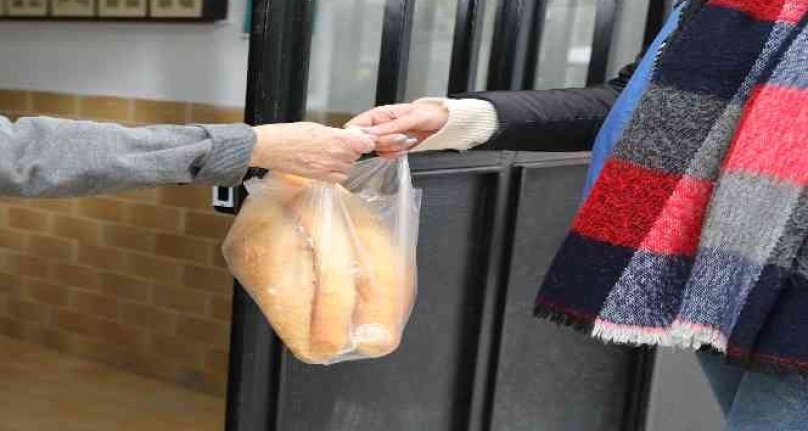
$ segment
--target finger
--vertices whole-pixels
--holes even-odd
[[[407,150],[418,144],[420,142],[417,138],[404,134],[396,134],[394,135],[389,135],[381,136],[377,139],[376,150],[377,153],[382,152],[386,152]]]
[[[366,154],[375,150],[377,137],[369,136],[357,130],[342,130],[340,136],[341,141],[352,151],[357,154]]]
[[[393,105],[387,105],[376,107],[358,115],[345,124],[344,127],[370,127],[379,124],[385,123],[400,117],[410,112],[413,108],[411,104],[395,104]]]
[[[368,110],[354,117],[345,124],[344,127],[369,127],[374,125],[374,110]]]
[[[408,113],[394,120],[367,128],[364,129],[365,132],[371,134],[379,136],[395,134],[404,134],[418,127],[421,121],[420,117],[412,113]]]

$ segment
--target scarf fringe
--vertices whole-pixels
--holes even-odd
[[[539,303],[534,309],[535,317],[545,319],[562,326],[568,327],[580,333],[593,336],[600,341],[607,343],[641,346],[677,347],[706,352],[721,356],[726,363],[756,372],[773,373],[796,373],[808,377],[808,363],[794,363],[790,361],[773,358],[743,356],[727,354],[727,339],[716,329],[686,321],[677,320],[668,328],[649,328],[653,331],[638,326],[620,325],[601,319],[592,319],[561,310],[548,304]],[[720,350],[716,345],[721,346]]]
[[[593,325],[593,320],[585,318],[579,316],[575,316],[570,313],[560,310],[546,304],[538,303],[534,309],[534,316],[543,319],[548,320],[559,325],[571,328],[578,332],[589,335],[591,333]]]
[[[607,342],[639,346],[646,345],[668,347],[675,347],[696,350],[706,347],[721,353],[726,352],[727,344],[727,339],[718,329],[703,325],[685,321],[677,320],[671,326],[663,327],[648,327],[618,324],[602,319],[597,319],[592,332],[592,336]]]
[[[606,320],[598,319],[595,323],[592,333],[592,336],[601,340],[607,342],[637,346],[645,345],[660,346],[672,346],[672,341],[670,333],[667,328],[656,328],[617,324]]]
[[[690,322],[680,320],[676,320],[672,325],[670,331],[672,337],[675,341],[675,346],[680,347],[697,350],[707,347],[720,353],[726,353],[728,341],[725,335],[715,328]]]

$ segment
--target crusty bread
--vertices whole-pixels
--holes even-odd
[[[305,362],[312,362],[316,359],[310,355],[310,318],[315,289],[314,259],[312,250],[289,212],[275,196],[262,196],[258,199],[248,198],[234,223],[223,246],[224,255],[231,270],[270,321],[276,333],[284,342],[292,353]]]
[[[405,258],[395,248],[392,234],[365,202],[340,186],[336,187],[337,193],[323,185],[295,176],[274,173],[274,182],[246,201],[223,245],[226,260],[232,271],[266,315],[277,334],[297,358],[308,363],[332,363],[344,354],[362,357],[379,357],[391,353],[400,345],[402,329],[414,301],[414,273]]]
[[[352,350],[351,333],[353,314],[356,301],[356,281],[358,269],[342,208],[337,198],[332,201],[318,199],[319,190],[315,188],[297,197],[290,203],[290,207],[308,234],[314,246],[314,262],[317,284],[311,315],[310,336],[310,353],[312,357],[326,363],[343,353]]]
[[[361,273],[357,286],[358,297],[353,322],[354,326],[353,335],[358,344],[357,351],[366,357],[381,357],[394,351],[400,344],[403,324],[408,316],[414,296],[414,284],[403,256],[395,250],[391,234],[361,200],[349,194],[345,199],[356,238],[355,248],[360,261]]]

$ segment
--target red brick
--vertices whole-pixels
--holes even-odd
[[[20,275],[36,278],[48,278],[48,266],[47,261],[36,257],[26,255],[6,253],[4,256],[4,269],[7,274]]]
[[[101,273],[101,291],[107,295],[118,298],[143,302],[147,302],[149,297],[150,285],[149,281],[138,278],[130,277],[122,275],[109,273]]]
[[[149,188],[145,189],[142,189],[120,193],[115,195],[116,198],[126,200],[141,202],[152,203],[156,201],[158,196],[157,189],[153,188]]]
[[[155,234],[149,230],[130,226],[115,224],[109,224],[103,227],[103,235],[105,245],[142,251],[147,252],[153,251],[155,246]]]
[[[83,264],[94,267],[110,270],[122,270],[126,268],[126,255],[120,251],[109,247],[98,247],[86,244],[80,244],[79,247],[78,261]]]
[[[51,212],[66,214],[72,213],[75,199],[30,199],[26,203],[32,207],[42,209]]]
[[[32,326],[27,328],[27,334],[26,338],[32,341],[45,346],[49,348],[63,352],[70,352],[73,345],[73,334],[44,326],[39,325],[37,326]]]
[[[193,261],[204,264],[208,262],[210,250],[213,246],[210,242],[179,235],[159,234],[157,237],[156,249],[156,254],[169,257],[186,260]]]
[[[164,205],[198,209],[210,209],[211,203],[212,191],[210,187],[196,186],[170,186],[160,188],[159,203]]]
[[[70,347],[70,353],[77,356],[114,367],[120,367],[126,362],[127,358],[130,354],[130,345],[112,344],[105,340],[100,340],[83,336],[75,336]]]
[[[99,243],[101,224],[96,221],[64,216],[54,216],[52,230],[55,235],[66,238],[78,240],[81,243],[95,245]]]
[[[177,232],[180,230],[181,218],[179,210],[162,206],[132,203],[127,206],[126,222],[132,225],[164,231],[173,232]]]
[[[0,229],[0,248],[2,248],[19,251],[25,251],[27,242],[26,239],[26,233],[18,231],[7,229]]]
[[[208,311],[211,318],[229,322],[231,321],[232,300],[228,297],[211,296],[209,300],[209,306]]]
[[[9,318],[0,316],[0,334],[16,338],[23,338],[25,331],[25,327],[23,323]]]
[[[26,230],[42,232],[43,231],[47,231],[49,227],[49,215],[48,213],[36,210],[24,208],[15,208],[8,208],[8,224],[13,227]]]
[[[67,331],[94,337],[99,337],[111,343],[135,345],[142,344],[145,340],[145,333],[133,327],[129,326],[113,321],[102,319],[63,309],[56,310],[56,316],[55,324],[60,328]]]
[[[71,308],[81,313],[96,316],[114,319],[118,317],[120,313],[120,306],[118,302],[115,298],[102,295],[74,290],[70,294],[70,298]]]
[[[175,283],[179,278],[180,267],[178,263],[168,259],[153,256],[130,253],[127,257],[127,261],[126,272],[132,275],[135,275],[153,280],[164,282]]]
[[[63,260],[72,260],[75,255],[75,245],[72,241],[58,238],[40,235],[31,235],[28,239],[28,251],[32,254],[41,257],[51,258]]]
[[[50,310],[47,305],[23,299],[9,298],[6,305],[9,316],[18,320],[36,323],[43,323],[47,322]]]
[[[76,117],[78,106],[78,99],[76,95],[51,92],[37,91],[31,93],[31,105],[34,112],[41,114],[45,114],[63,117],[72,118]]]
[[[229,325],[223,322],[197,318],[189,316],[181,316],[178,324],[177,333],[184,336],[218,346],[226,346],[229,339]]]
[[[124,217],[124,204],[116,200],[105,198],[84,198],[79,203],[79,214],[95,219],[111,221],[122,221]]]
[[[223,255],[221,243],[217,243],[212,249],[211,254],[210,264],[215,267],[220,268],[227,270],[228,269],[228,265]]]
[[[169,287],[167,286],[155,285],[153,292],[153,300],[155,305],[172,309],[178,311],[190,313],[202,316],[205,315],[206,302],[206,298],[204,294],[194,290]]]
[[[37,302],[47,304],[62,306],[66,306],[68,303],[68,299],[69,289],[62,285],[52,283],[45,281],[29,279],[26,283],[27,296]]]
[[[185,222],[185,233],[189,235],[218,240],[223,240],[232,222],[233,217],[215,213],[197,212],[187,212]]]
[[[98,270],[88,267],[59,262],[52,262],[50,272],[50,278],[53,282],[78,287],[82,289],[95,291],[99,290],[101,285]]]
[[[202,290],[221,295],[228,295],[232,294],[233,278],[227,271],[213,268],[194,265],[183,265],[182,283],[185,287]]]
[[[20,277],[8,274],[0,273],[0,295],[15,296],[21,296],[23,282]]]
[[[121,303],[121,319],[124,323],[142,328],[154,333],[168,335],[175,333],[178,317],[177,313],[172,311],[157,308],[153,306],[143,304],[127,302]]]

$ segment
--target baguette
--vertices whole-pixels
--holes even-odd
[[[354,314],[354,337],[358,344],[357,349],[362,355],[374,358],[384,356],[396,350],[401,341],[402,327],[410,312],[414,298],[414,283],[412,271],[407,268],[405,258],[396,250],[391,234],[358,197],[349,194],[346,199],[349,215],[357,238],[356,251],[360,261],[361,274],[357,286],[358,296],[356,310]]]
[[[313,252],[291,215],[276,195],[248,198],[235,221],[223,245],[224,256],[231,270],[268,319],[274,330],[294,355],[304,362],[313,362],[317,359],[310,354],[310,335],[309,330],[316,283]]]
[[[331,186],[315,186],[290,202],[290,207],[308,234],[314,246],[314,263],[317,285],[312,305],[310,331],[310,355],[319,362],[328,363],[345,352],[353,350],[351,335],[352,322],[356,299],[356,288],[357,266],[341,205],[338,198],[332,201],[319,199],[320,192],[327,191],[321,188]]]

